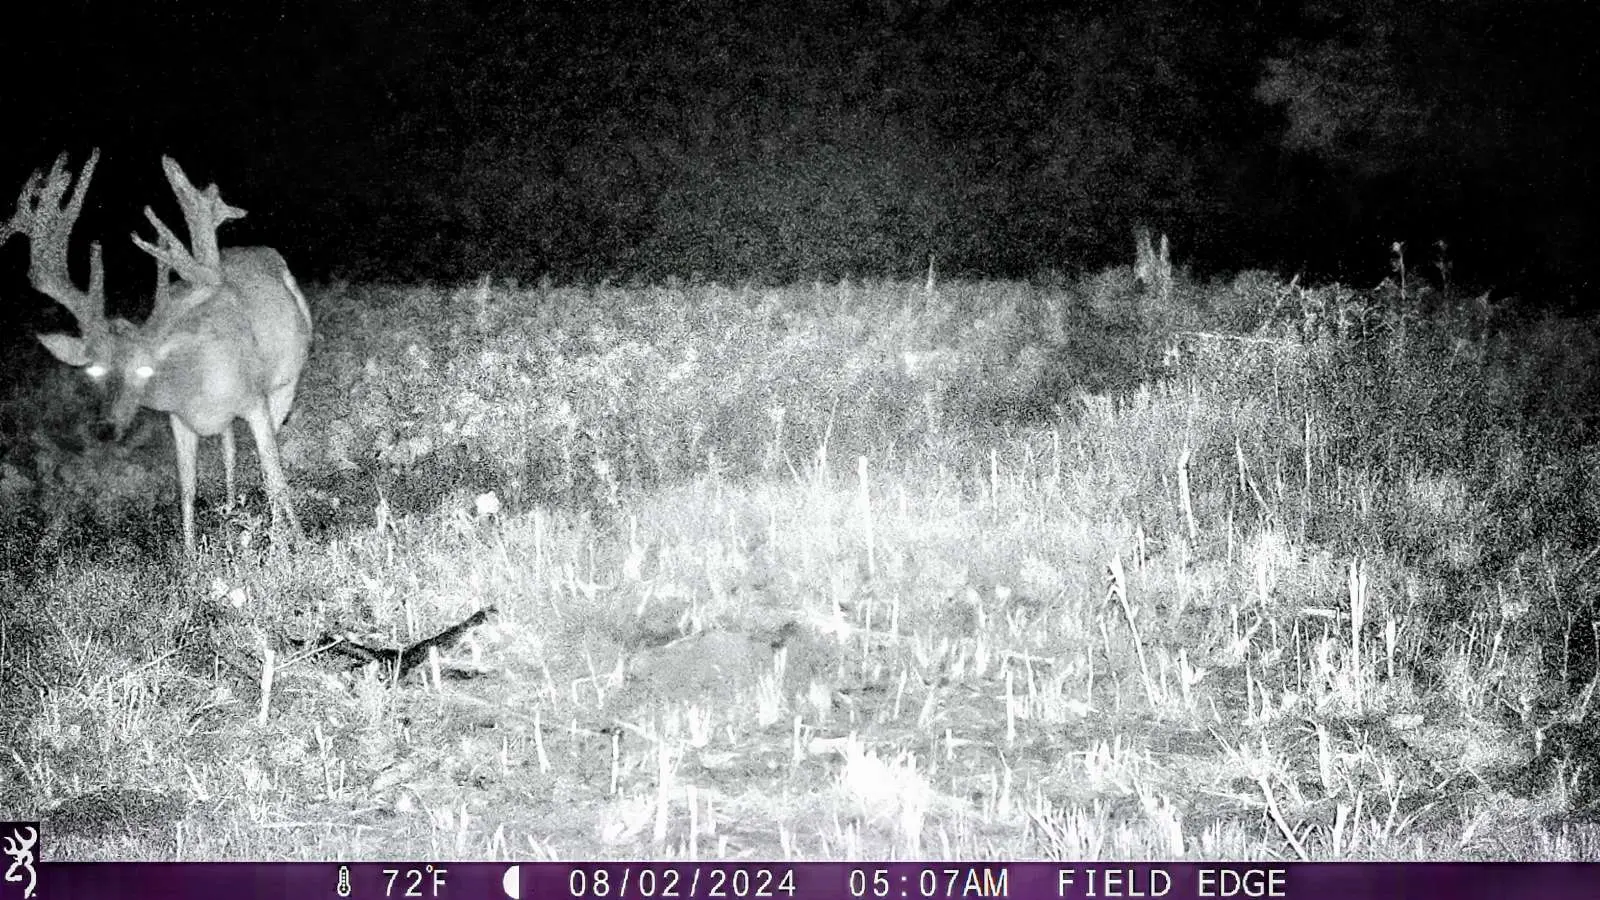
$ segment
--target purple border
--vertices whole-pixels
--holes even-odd
[[[1185,900],[1196,898],[1339,900],[1373,897],[1439,897],[1466,900],[1529,897],[1552,900],[1600,898],[1600,863],[1315,863],[1309,864],[1093,863],[588,863],[523,863],[518,866],[518,887],[523,900],[664,900],[741,900],[758,897],[786,900],[937,900],[1002,896],[1027,900]],[[260,897],[280,898],[503,897],[502,878],[512,863],[39,863],[38,900],[124,898],[232,900]],[[0,881],[0,900],[21,898],[21,885]],[[347,880],[347,892],[339,891],[341,873]]]

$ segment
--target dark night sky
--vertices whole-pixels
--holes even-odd
[[[251,215],[223,231],[223,242],[277,245],[307,277],[463,278],[488,270],[530,278],[662,277],[671,274],[784,281],[845,273],[910,275],[934,252],[949,271],[1008,276],[1125,261],[1130,229],[1141,221],[1173,233],[1178,256],[1203,272],[1258,267],[1372,281],[1384,274],[1390,241],[1407,240],[1414,261],[1437,238],[1449,238],[1459,274],[1487,285],[1582,284],[1591,274],[1593,130],[1589,120],[1593,12],[1582,2],[1397,2],[1207,5],[1152,1],[1070,4],[973,0],[751,3],[367,3],[111,4],[71,0],[33,11],[0,39],[7,129],[0,179],[13,186],[60,151],[104,153],[77,239],[106,241],[112,296],[137,296],[147,265],[125,240],[145,202],[171,209],[158,158],[166,152]],[[4,254],[10,287],[21,257],[14,246]]]

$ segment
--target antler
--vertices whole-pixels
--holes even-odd
[[[177,163],[169,157],[163,157],[163,167],[184,214],[190,237],[190,247],[186,248],[148,206],[144,213],[158,233],[158,244],[151,244],[133,233],[133,242],[157,260],[159,274],[169,267],[185,281],[197,286],[216,286],[222,283],[221,263],[216,231],[224,222],[245,216],[245,211],[222,201],[215,183],[202,190],[193,186]]]
[[[68,251],[71,232],[80,213],[85,195],[98,160],[96,148],[78,175],[71,196],[66,196],[71,177],[67,170],[68,155],[64,152],[57,157],[47,176],[39,169],[33,172],[20,192],[15,213],[0,229],[0,245],[14,234],[26,234],[30,242],[30,281],[37,290],[55,300],[73,315],[86,338],[106,332],[109,326],[105,318],[104,273],[99,242],[91,242],[91,270],[89,291],[80,290],[72,281],[68,265]]]

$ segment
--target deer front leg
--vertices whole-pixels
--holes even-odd
[[[173,436],[179,483],[181,514],[186,555],[193,557],[196,551],[195,524],[196,474],[198,435],[176,415],[170,415],[169,420]]]
[[[276,533],[285,519],[290,527],[292,536],[297,542],[303,542],[305,538],[293,506],[287,481],[282,469],[273,423],[263,397],[252,409],[246,417],[256,444],[264,481],[272,510],[273,528]],[[280,520],[280,510],[284,518]]]
[[[234,430],[234,423],[230,421],[221,433],[223,460],[224,464],[226,496],[223,508],[224,515],[231,512],[236,501],[237,495],[235,476],[236,448]]]

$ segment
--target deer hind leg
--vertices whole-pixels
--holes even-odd
[[[267,403],[263,397],[246,416],[256,444],[262,474],[272,511],[272,517],[275,531],[279,529],[286,518],[294,539],[304,541],[304,534],[293,506],[287,481],[282,469],[281,461],[275,436],[276,429]],[[284,518],[280,520],[280,510]]]
[[[195,526],[196,471],[198,434],[191,429],[176,415],[171,415],[169,421],[173,436],[178,474],[183,535],[186,554],[192,557],[196,551]]]
[[[291,410],[296,393],[299,375],[296,375],[287,382],[270,391],[267,396],[267,403],[271,421],[275,432],[281,430]]]

